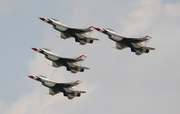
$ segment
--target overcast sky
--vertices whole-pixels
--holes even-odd
[[[53,1],[33,0],[1,0],[0,3],[0,55],[1,53],[0,66],[0,114],[57,114],[61,113],[66,114],[95,114],[99,113],[110,114],[180,114],[180,69],[179,60],[180,56],[180,0],[90,0],[57,0]],[[90,35],[101,40],[93,43],[82,46],[75,42],[73,38],[65,40],[58,38],[59,32],[53,29],[52,26],[38,19],[38,17],[56,18],[61,22],[69,26],[80,28],[88,27],[92,25],[98,27],[107,28],[111,28],[123,36],[130,37],[138,37],[148,35],[152,37],[151,41],[147,45],[157,49],[149,53],[138,56],[130,52],[129,48],[120,51],[113,48],[116,42],[111,41],[107,36],[96,31]],[[87,66],[91,69],[82,73],[81,72],[74,74],[66,71],[65,67],[55,68],[48,66],[52,63],[43,57],[44,56],[31,50],[31,47],[48,48],[62,57],[76,57],[82,54],[86,55],[87,59],[83,62],[83,66]],[[60,93],[55,96],[47,95],[48,89],[38,82],[28,78],[28,75],[40,75],[40,74],[58,82],[68,82],[78,80],[83,81],[74,90],[83,90],[87,92],[80,97],[69,100]]]

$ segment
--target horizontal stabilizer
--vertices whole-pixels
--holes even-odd
[[[91,68],[79,66],[77,67],[85,69],[89,69]]]
[[[86,91],[73,91],[76,93],[86,93]]]
[[[85,37],[89,40],[98,40],[100,39],[89,37]]]

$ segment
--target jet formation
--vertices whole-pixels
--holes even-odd
[[[75,42],[77,42],[82,45],[84,45],[88,43],[94,43],[92,42],[97,41],[100,39],[89,37],[88,34],[94,30],[95,30],[104,34],[108,36],[108,38],[116,42],[116,49],[121,50],[128,47],[132,50],[130,51],[133,52],[137,55],[140,55],[144,53],[149,53],[150,50],[155,50],[155,48],[146,46],[147,42],[152,38],[150,36],[146,36],[138,38],[131,38],[122,36],[113,30],[109,28],[102,28],[91,26],[87,28],[73,28],[63,24],[56,19],[52,18],[48,18],[40,17],[39,19],[47,23],[52,25],[54,29],[60,32],[60,36],[62,39],[75,38]],[[89,69],[91,69],[87,67],[81,66],[81,62],[85,60],[88,57],[84,55],[80,55],[79,57],[73,58],[60,57],[60,56],[52,52],[50,49],[46,48],[34,48],[33,46],[32,50],[33,50],[44,55],[46,59],[52,61],[52,67],[58,68],[59,67],[63,66],[67,69],[66,70],[72,72],[70,73],[84,72],[84,70]],[[47,94],[54,95],[55,95],[61,92],[63,93],[63,95],[69,99],[73,99],[75,97],[80,97],[82,93],[87,93],[84,91],[76,91],[71,88],[81,83],[82,82],[78,80],[73,82],[62,83],[58,83],[49,79],[42,75],[30,75],[29,78],[41,82],[44,86],[49,88],[49,93]]]

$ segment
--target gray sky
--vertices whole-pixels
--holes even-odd
[[[70,114],[93,114],[91,113],[119,114],[180,114],[180,83],[179,70],[180,66],[179,61],[180,55],[179,51],[180,33],[180,0],[131,0],[127,1],[121,0],[73,0],[48,1],[38,0],[40,1],[33,0],[29,1],[17,0],[0,0],[0,33],[1,43],[0,47],[1,59],[0,74],[1,78],[0,83],[0,114],[42,114],[57,114],[61,113]],[[111,48],[111,46],[115,46],[115,42],[108,39],[106,35],[94,31],[91,36],[101,39],[100,41],[82,46],[74,42],[74,38],[66,40],[55,37],[60,34],[46,23],[38,19],[38,17],[56,18],[61,22],[69,26],[78,28],[87,27],[92,25],[94,26],[114,29],[118,33],[127,37],[136,37],[148,35],[153,38],[147,45],[157,49],[148,54],[144,54],[137,56],[133,53],[128,48],[121,51]],[[64,67],[58,68],[54,68],[47,65],[52,63],[46,59],[41,55],[30,49],[32,47],[46,47],[63,57],[75,57],[84,54],[87,58],[82,65],[92,68],[82,73],[70,74]],[[31,74],[37,75],[42,74],[49,78],[58,82],[67,82],[78,79],[83,82],[74,89],[88,91],[84,94],[80,98],[76,98],[69,100],[61,94],[54,96],[47,95],[48,89],[44,87],[38,82],[31,80],[27,76]]]

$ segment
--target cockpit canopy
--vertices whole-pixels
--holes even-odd
[[[110,28],[106,28],[107,30],[115,32],[114,30]]]
[[[47,78],[45,76],[41,75],[38,76],[40,77]]]
[[[58,20],[54,18],[50,18],[53,19],[51,20],[58,21]]]
[[[47,51],[52,51],[50,49],[46,48],[41,48]]]

